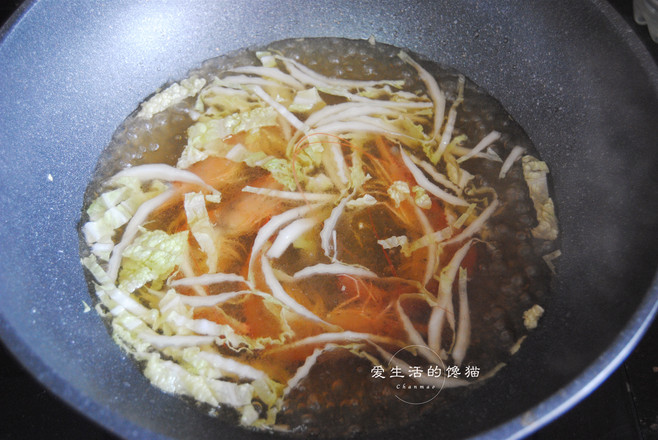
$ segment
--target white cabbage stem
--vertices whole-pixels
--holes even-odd
[[[202,351],[197,355],[202,359],[208,362],[215,367],[225,372],[234,374],[240,377],[254,379],[254,380],[267,378],[267,375],[263,372],[253,367],[238,362],[232,359],[219,355],[219,354]]]
[[[461,191],[460,187],[459,187],[452,182],[444,175],[437,171],[433,165],[428,162],[421,160],[416,157],[412,155],[410,157],[413,162],[421,168],[431,177],[438,183],[452,190],[456,193],[460,193]]]
[[[170,282],[170,286],[182,286],[207,285],[230,282],[237,282],[248,283],[246,279],[240,275],[228,273],[213,273],[209,274],[205,274],[195,277],[181,278]]]
[[[287,191],[265,188],[261,188],[249,186],[245,186],[241,191],[261,195],[295,201],[322,202],[329,202],[335,199],[337,196],[333,194],[316,193]]]
[[[203,194],[191,192],[184,195],[184,208],[189,228],[202,251],[206,254],[206,261],[209,273],[213,273],[217,271],[218,257],[218,252],[216,244],[218,240],[218,232],[211,224],[206,206],[206,200]]]
[[[318,275],[348,275],[366,278],[378,278],[377,274],[365,268],[358,266],[345,264],[336,262],[331,264],[318,264],[306,267],[297,272],[293,276],[294,279],[300,279]]]
[[[465,161],[473,157],[489,146],[494,142],[500,139],[501,134],[496,131],[492,131],[483,138],[474,148],[470,150],[464,155],[457,159],[457,162],[460,163]]]
[[[457,108],[463,100],[464,77],[460,75],[459,77],[458,90],[458,97],[452,105],[448,114],[446,125],[441,138],[437,152],[437,157],[441,158],[452,138],[452,134],[453,132],[457,114]]]
[[[216,189],[206,183],[197,175],[189,171],[180,169],[164,164],[146,164],[124,169],[112,177],[111,181],[124,177],[134,177],[140,180],[161,180],[171,182],[177,182],[175,181],[197,184],[205,188],[214,193],[219,193]]]
[[[407,54],[401,50],[398,55],[401,59],[416,69],[421,79],[425,84],[429,94],[434,104],[434,121],[432,135],[433,139],[437,137],[443,123],[445,108],[445,96],[439,87],[434,77]]]
[[[450,325],[454,330],[454,314],[452,311],[452,287],[459,268],[463,259],[469,251],[472,241],[469,241],[456,252],[447,266],[443,268],[440,276],[438,294],[438,305],[433,307],[428,326],[428,344],[431,349],[438,352],[441,348],[441,338],[443,322],[446,315]]]
[[[294,127],[298,130],[306,133],[309,129],[305,123],[301,121],[293,114],[286,108],[281,104],[276,101],[269,95],[259,86],[255,85],[248,88],[269,105],[276,111],[280,114]]]
[[[108,286],[101,286],[100,289],[106,293],[109,297],[111,299],[124,309],[137,316],[147,318],[149,310],[138,302],[134,300],[131,296],[122,290],[112,285]]]
[[[197,296],[180,295],[180,301],[184,304],[194,307],[214,306],[223,303],[240,296],[252,294],[254,292],[250,290],[242,290],[244,291],[226,292],[217,295]]]
[[[267,253],[268,258],[280,258],[282,254],[286,251],[291,244],[305,233],[314,227],[319,222],[313,218],[303,218],[294,221],[280,231],[277,237]]]
[[[315,112],[308,117],[305,122],[311,127],[315,127],[321,123],[326,124],[330,122],[348,121],[356,117],[365,115],[394,116],[402,114],[401,111],[392,109],[378,105],[372,104],[353,102],[346,102],[325,107],[321,110]]]
[[[169,189],[155,197],[144,202],[137,210],[127,225],[122,236],[121,240],[114,248],[108,263],[108,268],[107,272],[111,282],[116,281],[121,263],[123,252],[127,246],[131,243],[139,231],[139,227],[143,224],[151,213],[174,195],[175,191],[173,189]]]
[[[364,132],[369,133],[382,134],[397,138],[416,139],[403,133],[384,128],[371,122],[358,121],[345,121],[331,122],[321,126],[316,127],[311,134],[320,134],[324,133],[335,134],[340,134]]]
[[[438,244],[434,242],[428,244],[427,259],[426,267],[422,283],[424,287],[432,278],[439,263],[438,258]],[[412,204],[413,207],[425,235],[433,233],[433,229],[427,217],[423,212],[416,204]]]
[[[492,201],[490,205],[482,211],[480,215],[466,228],[459,234],[451,238],[445,242],[445,245],[459,242],[469,238],[480,231],[484,226],[486,222],[493,214],[499,205],[499,201],[497,200]]]
[[[500,170],[499,177],[501,179],[503,179],[511,168],[514,162],[520,158],[526,150],[524,148],[519,146],[515,146],[505,160],[502,165]]]
[[[183,275],[187,278],[191,278],[195,277],[195,273],[193,267],[192,258],[190,254],[192,250],[188,245],[188,249],[180,263],[179,268]],[[202,286],[198,285],[193,285],[192,288],[197,295],[202,296],[206,296],[207,294],[206,290]]]
[[[205,345],[213,343],[215,336],[184,335],[179,335],[167,336],[151,333],[143,332],[139,334],[139,338],[149,343],[155,347],[161,349],[168,347],[185,347]]]
[[[289,344],[280,348],[280,350],[290,349],[308,345],[325,344],[332,342],[349,341],[349,342],[362,341],[367,341],[371,342],[389,344],[397,346],[405,346],[404,342],[389,337],[366,333],[347,331],[341,331],[337,332],[330,332],[304,338]]]
[[[304,85],[293,77],[283,72],[277,68],[257,66],[242,66],[231,69],[232,72],[258,75],[264,77],[274,79],[285,85],[298,90],[304,89]]]
[[[311,355],[306,358],[303,365],[297,369],[293,377],[288,380],[287,385],[283,392],[284,397],[286,395],[302,381],[310,372],[312,368],[316,363],[319,356],[325,352],[339,347],[334,344],[328,344],[324,347],[320,348],[316,348]]]
[[[225,86],[238,88],[241,87],[257,86],[268,87],[282,87],[282,84],[276,81],[266,79],[262,78],[254,77],[243,75],[236,75],[232,76],[228,76],[221,79],[215,80],[220,84],[227,85]]]
[[[442,362],[442,361],[439,355],[430,349],[420,333],[416,330],[408,316],[404,310],[399,299],[396,303],[396,308],[402,322],[405,331],[411,343],[417,345],[418,351],[420,355],[430,362],[437,364]]]
[[[276,277],[268,260],[264,255],[261,260],[262,262],[262,270],[266,283],[270,289],[274,298],[294,312],[308,319],[333,327],[333,325],[325,321],[297,302],[287,293]]]
[[[347,89],[352,88],[372,87],[379,85],[393,85],[397,87],[401,86],[405,80],[381,80],[375,81],[353,80],[349,80],[338,78],[333,78],[322,75],[316,72],[293,59],[281,56],[276,56],[279,60],[283,61],[290,73],[298,79],[307,84],[323,87],[331,86],[342,87]]]
[[[400,152],[404,163],[411,173],[418,184],[420,186],[428,192],[447,203],[459,206],[468,206],[468,202],[460,198],[448,193],[431,182],[413,162],[407,153],[400,147]]]
[[[325,220],[323,228],[320,234],[321,241],[321,245],[325,255],[330,258],[333,258],[330,254],[332,249],[332,236],[340,217],[343,213],[346,205],[351,198],[351,195],[343,198],[339,204],[335,207],[333,209],[329,217]],[[333,245],[334,255],[336,250]]]
[[[258,231],[251,250],[249,266],[249,280],[253,281],[254,275],[253,270],[258,254],[262,248],[267,242],[276,232],[280,228],[286,224],[307,214],[314,209],[322,205],[315,204],[317,205],[306,205],[291,209],[280,214],[274,216]]]
[[[343,185],[347,185],[349,181],[347,175],[347,166],[342,152],[342,148],[339,144],[333,143],[331,145],[331,149],[337,169],[337,173],[339,178]]]
[[[467,270],[461,267],[460,266],[458,284],[459,302],[459,319],[457,329],[457,333],[454,347],[452,352],[452,356],[457,366],[461,365],[466,354],[470,341],[471,330],[470,315],[467,293]]]

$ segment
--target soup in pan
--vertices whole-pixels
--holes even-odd
[[[284,41],[210,60],[184,80],[168,85],[148,99],[124,122],[103,154],[87,193],[81,225],[82,261],[88,272],[97,310],[106,320],[115,341],[135,359],[146,377],[162,391],[184,396],[203,410],[249,428],[328,436],[380,430],[412,422],[484,382],[503,366],[541,316],[556,255],[557,224],[547,182],[548,170],[524,133],[497,102],[460,73],[418,59],[403,50],[369,40],[311,39]]]

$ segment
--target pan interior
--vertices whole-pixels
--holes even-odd
[[[262,170],[268,166],[249,163],[249,167],[231,152],[259,149],[258,143],[253,140],[260,136],[271,141],[262,154],[290,157],[284,151],[303,132],[278,137],[278,126],[244,130],[207,143],[195,135],[213,122],[222,123],[235,106],[241,110],[233,115],[252,115],[240,97],[250,90],[245,81],[262,82],[264,77],[235,76],[242,68],[255,74],[262,71],[260,57],[271,69],[274,54],[281,56],[277,71],[292,83],[293,77],[313,84],[328,104],[315,114],[288,107],[310,126],[305,137],[331,130],[329,121],[349,122],[335,116],[326,119],[327,123],[313,117],[338,109],[350,113],[344,106],[360,111],[364,109],[363,97],[356,103],[342,102],[345,92],[338,84],[334,92],[322,83],[331,77],[372,82],[367,90],[369,118],[363,117],[361,126],[374,123],[373,120],[392,125],[385,137],[371,133],[372,128],[340,131],[311,145],[322,150],[338,145],[339,139],[352,176],[357,168],[370,176],[366,183],[357,183],[352,198],[359,199],[366,193],[377,202],[371,208],[351,208],[341,214],[336,228],[338,250],[334,258],[349,267],[368,268],[377,273],[374,283],[358,275],[341,284],[345,275],[311,277],[296,286],[306,291],[302,299],[319,297],[319,304],[330,303],[326,312],[321,305],[316,308],[319,317],[340,325],[346,331],[398,336],[407,343],[380,343],[390,354],[400,349],[421,375],[432,369],[461,367],[458,381],[473,381],[494,374],[511,356],[528,334],[523,312],[544,305],[550,296],[551,269],[544,258],[556,251],[555,237],[546,227],[533,230],[538,224],[523,172],[539,156],[527,136],[499,104],[471,81],[454,70],[423,60],[424,67],[405,60],[400,48],[376,42],[340,38],[289,39],[205,61],[200,69],[190,72],[189,79],[176,84],[205,81],[206,87],[154,116],[144,117],[142,112],[163,95],[150,98],[121,125],[104,151],[88,188],[81,223],[81,255],[89,268],[90,261],[113,266],[106,246],[95,247],[106,242],[96,231],[106,217],[98,213],[99,201],[118,191],[136,191],[132,185],[117,190],[111,177],[126,166],[157,164],[162,170],[226,170],[227,157],[232,157],[229,168],[242,170],[228,179],[216,180],[211,173],[203,173],[222,194],[220,203],[207,207],[216,229],[213,231],[225,237],[235,237],[223,219],[234,215],[232,206],[244,209],[241,217],[257,218],[247,202],[256,199],[259,213],[273,219],[283,210],[300,208],[296,201],[283,208],[284,203],[268,197],[250,196],[239,190],[242,185],[263,185],[264,176],[283,189],[293,190],[285,180]],[[437,377],[435,391],[418,391],[419,383],[409,383],[409,391],[401,391],[382,374],[375,381],[369,374],[374,361],[388,362],[390,359],[362,341],[338,340],[316,346],[323,351],[306,377],[290,393],[280,396],[282,406],[258,402],[259,421],[305,436],[312,432],[325,438],[347,433],[374,432],[420,421],[442,410],[454,400],[464,399],[472,386],[449,390],[450,386]],[[404,126],[395,120],[416,121],[423,126],[422,134],[408,133],[416,136],[430,136],[432,115],[426,105],[423,110],[392,111],[375,93],[392,94],[392,87],[401,88],[391,99],[404,100],[402,92],[415,98],[420,96],[427,105],[432,105],[421,91],[429,88],[416,69],[435,76],[440,90],[446,95],[445,111],[453,115],[442,131],[468,149],[486,137],[497,137],[485,158],[468,158],[459,168],[472,177],[464,190],[455,189],[456,176],[450,191],[474,204],[471,209],[475,213],[462,228],[484,215],[482,210],[496,203],[494,215],[478,235],[483,239],[474,241],[464,239],[439,253],[438,261],[422,248],[412,255],[393,248],[383,254],[374,240],[394,234],[409,234],[410,243],[427,233],[404,220],[411,215],[407,202],[398,208],[402,215],[390,215],[390,198],[381,191],[392,183],[389,172],[414,188],[415,180],[399,170],[406,169],[399,152],[403,150],[430,168],[431,153],[443,136],[439,132],[434,143],[424,147],[394,133]],[[402,347],[414,343],[401,327],[392,297],[398,298],[397,308],[411,310],[412,321],[420,328],[429,325],[431,309],[417,290],[386,277],[407,278],[419,284],[426,269],[426,261],[437,261],[436,278],[462,246],[476,263],[467,263],[469,280],[466,284],[469,317],[466,358],[460,359],[457,348],[465,339],[445,327],[442,348],[447,353],[441,362],[412,355]],[[247,264],[247,257],[267,225],[254,220],[246,228],[242,220],[239,228],[240,248],[248,252],[226,253],[230,240],[218,245],[218,253],[228,255],[208,273],[245,273],[239,269],[249,267],[248,279],[254,278],[254,295],[248,301],[243,294],[216,306],[192,307],[188,311],[197,319],[208,316],[218,324],[226,324],[225,315],[209,315],[227,313],[235,319],[244,319],[243,326],[258,325],[243,304],[261,300],[259,291],[268,292],[273,288],[260,280],[258,264]],[[168,359],[182,366],[195,377],[200,374],[186,365],[197,365],[183,353],[191,350],[159,347],[135,350],[135,338],[141,339],[140,334],[122,326],[123,312],[107,312],[117,306],[105,293],[115,285],[98,288],[101,281],[90,276],[90,293],[113,333],[143,369],[149,359],[145,374],[161,385],[161,374],[168,369],[161,367],[155,380],[152,353],[160,353],[159,359]],[[167,335],[189,333],[190,330],[160,326],[172,306],[164,303],[177,296],[171,290],[177,277],[192,277],[191,269],[176,269],[164,285],[140,288],[129,295],[162,317],[151,323],[139,310],[130,310],[130,319],[142,318],[150,328]],[[203,352],[221,355],[245,365],[251,365],[284,385],[280,369],[281,354],[272,356],[272,352],[294,345],[300,336],[287,334],[282,347],[280,342],[253,349],[253,356],[244,356],[241,349],[229,349],[220,342]],[[181,229],[181,215],[189,216],[187,201],[168,198],[167,208],[156,208],[157,213],[141,224],[149,231],[172,234]],[[291,249],[272,259],[272,267],[289,275],[303,267],[308,270],[318,257]],[[432,220],[425,220],[433,229],[442,228],[438,212],[450,212],[455,221],[467,209],[437,198],[422,208]],[[177,394],[193,394],[199,401],[207,403],[200,408],[218,413],[224,418],[236,418],[236,410],[213,405],[203,393],[185,388],[182,380]],[[196,288],[198,294],[227,294],[237,288],[226,283]],[[291,105],[284,97],[295,92],[285,87],[265,86],[270,96],[278,96],[284,106]],[[503,179],[499,176],[502,162],[515,151],[523,151]],[[438,282],[429,277],[423,281],[432,300],[440,288]],[[300,334],[315,335],[326,332],[305,321]],[[456,328],[460,329],[467,318],[461,318],[460,301],[454,300]],[[438,160],[436,169],[451,176],[447,163],[456,164],[455,159]],[[302,191],[307,182],[301,179],[318,170],[300,169],[298,175]],[[301,368],[301,359],[288,360],[284,365],[290,370]],[[204,257],[194,263],[197,276],[206,270]],[[124,242],[119,227],[111,239],[115,243]],[[228,321],[239,337],[250,333]],[[299,71],[313,67],[315,81]],[[198,237],[192,228],[187,242],[192,249],[196,243],[191,236]],[[284,290],[295,292],[295,282],[284,282]],[[211,157],[192,157],[190,151],[203,151]],[[376,313],[387,326],[368,321]],[[308,151],[302,137],[295,151]],[[257,250],[251,251],[250,261],[261,261]],[[268,314],[271,325],[278,325],[280,317]],[[123,272],[118,272],[119,278],[114,284],[124,286]],[[324,196],[337,197],[333,185]],[[303,357],[314,359],[312,346]],[[427,219],[423,211],[415,211],[419,219]],[[176,289],[183,294],[193,293],[189,288]],[[310,233],[306,241],[319,245]],[[142,188],[150,187],[149,180],[142,180]],[[126,168],[124,172],[137,172],[140,168]],[[267,70],[266,78],[278,78]],[[325,165],[316,165],[330,175]],[[330,215],[327,205],[321,215]],[[390,116],[379,119],[379,111]],[[341,420],[337,425],[326,420]],[[391,167],[383,174],[381,168]]]

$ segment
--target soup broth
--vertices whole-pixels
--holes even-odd
[[[463,396],[483,383],[502,367],[541,317],[557,252],[557,224],[548,188],[547,169],[525,133],[495,99],[458,72],[373,41],[320,38],[282,41],[209,60],[183,80],[166,86],[148,99],[124,122],[103,154],[86,194],[81,231],[82,262],[88,271],[92,293],[115,341],[133,357],[149,380],[164,391],[185,397],[205,411],[252,429],[279,431],[293,435],[346,436],[409,424]]]

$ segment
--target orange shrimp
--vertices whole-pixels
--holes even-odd
[[[217,205],[216,209],[210,210],[209,215],[211,222],[218,225],[227,235],[234,237],[240,237],[247,234],[256,233],[261,226],[274,215],[279,212],[283,204],[281,199],[265,195],[256,194],[245,192],[239,192],[232,200]],[[248,183],[258,188],[277,189],[282,189],[282,185],[275,180],[272,176],[268,174]]]
[[[240,162],[234,162],[225,158],[211,156],[204,160],[191,165],[187,170],[194,173],[204,180],[208,184],[219,189],[226,184],[237,184],[240,176],[243,175],[247,166]]]
[[[202,161],[196,163],[189,167],[188,171],[192,172],[201,178],[204,182],[213,187],[220,190],[227,185],[239,184],[246,168],[245,164],[234,162],[224,158],[214,157],[210,157]],[[202,191],[203,188],[193,183],[181,182],[174,182],[172,186],[175,190],[175,194],[167,201],[160,206],[151,214],[151,218],[156,218],[168,210],[176,208],[178,210],[183,211],[178,205],[182,204],[184,194],[194,191]],[[184,211],[179,213],[172,223],[180,220],[179,216],[184,215]]]
[[[277,338],[281,330],[278,320],[271,316],[271,313],[263,303],[263,299],[254,295],[248,295],[242,303],[242,310],[245,320],[245,325],[249,328],[248,335],[254,338],[268,337]]]

